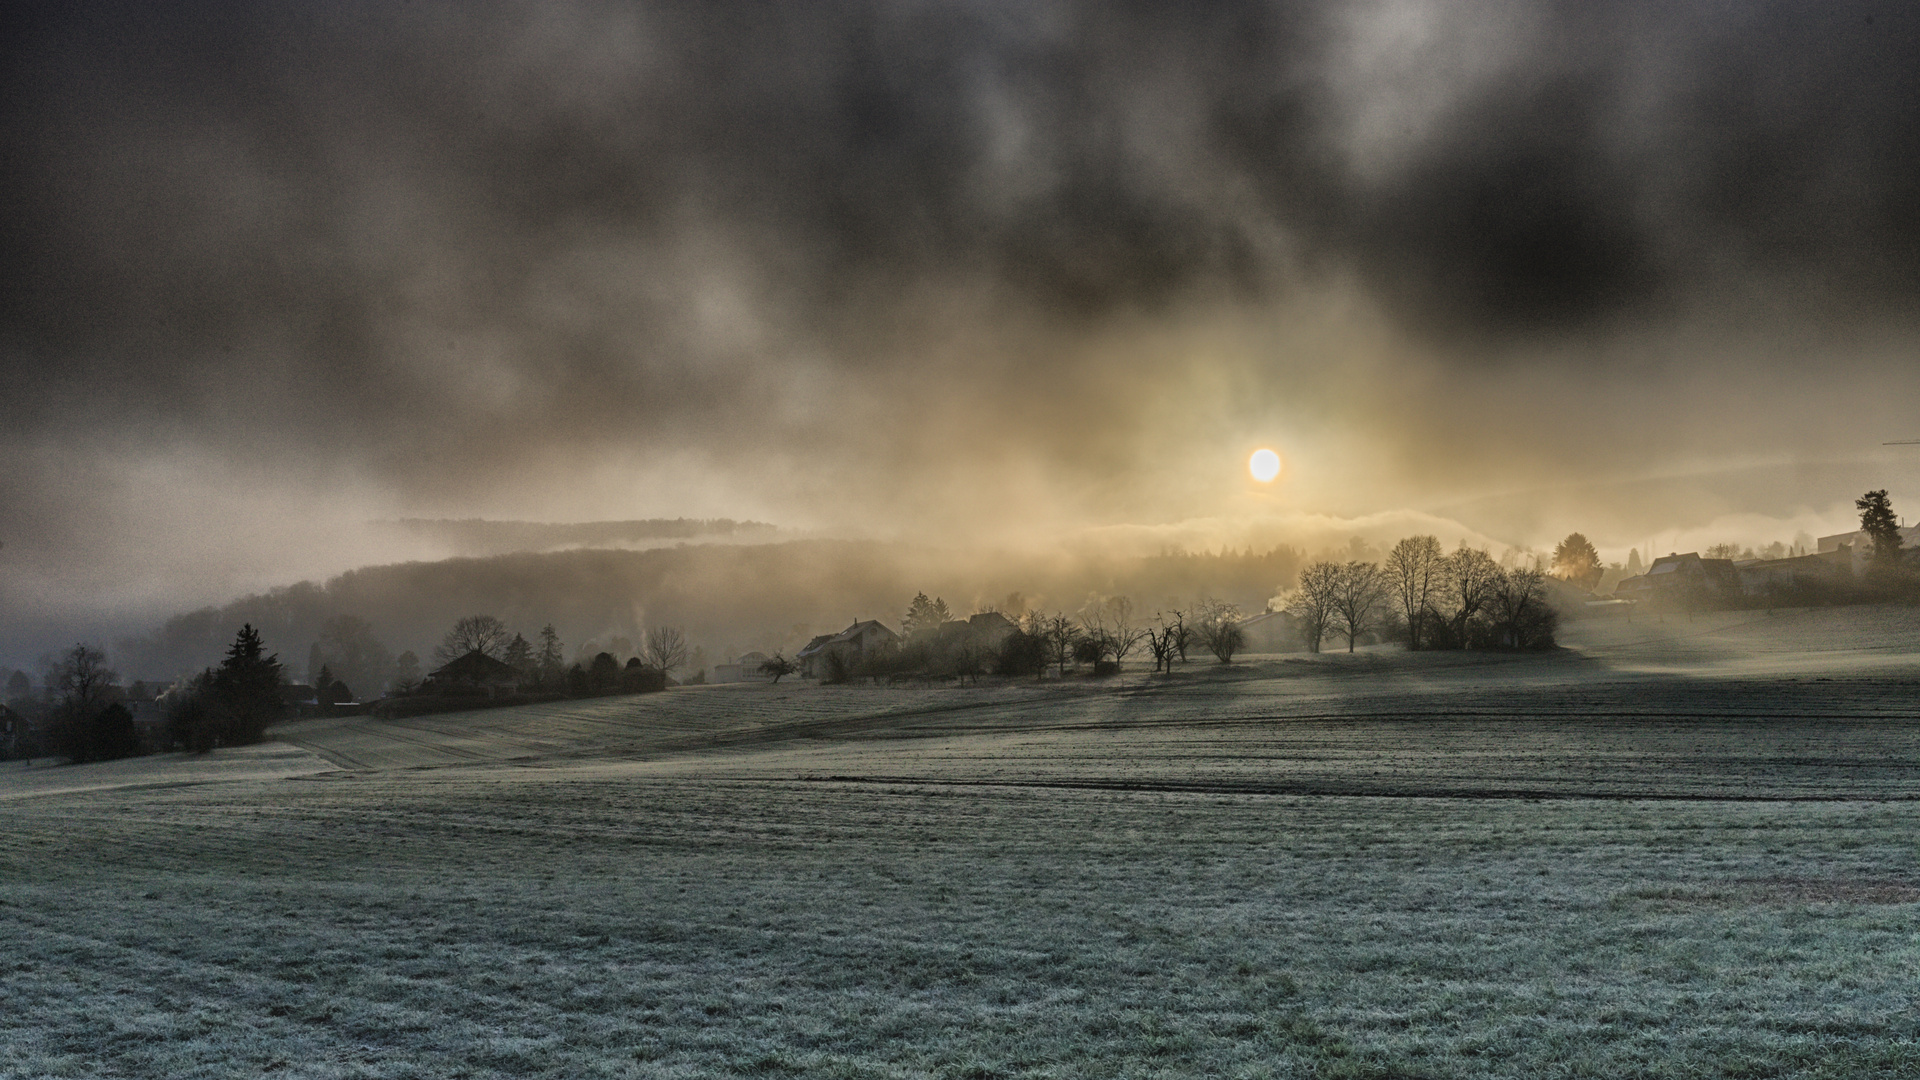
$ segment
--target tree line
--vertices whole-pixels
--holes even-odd
[[[1310,651],[1319,652],[1328,636],[1344,637],[1350,652],[1362,636],[1375,631],[1402,636],[1409,649],[1538,649],[1552,647],[1558,618],[1546,598],[1546,573],[1536,566],[1503,566],[1485,552],[1463,545],[1449,554],[1431,534],[1401,539],[1382,562],[1320,560],[1303,567],[1285,609],[1297,619],[1303,641]]]

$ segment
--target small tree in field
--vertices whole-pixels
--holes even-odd
[[[1062,613],[1057,613],[1040,621],[1042,630],[1041,636],[1047,651],[1048,662],[1056,667],[1063,678],[1069,662],[1074,656],[1076,647],[1082,639],[1082,631],[1072,618]]]
[[[1163,632],[1170,632],[1172,649],[1183,664],[1188,662],[1188,651],[1194,640],[1194,627],[1189,623],[1186,612],[1174,608],[1171,613],[1173,620],[1169,623],[1163,622]],[[1169,662],[1168,673],[1171,670]]]
[[[782,653],[776,653],[773,657],[761,664],[758,670],[763,674],[770,675],[775,685],[782,677],[796,673],[799,669],[799,665],[794,661],[784,657]]]
[[[1377,621],[1386,594],[1387,580],[1379,565],[1367,562],[1351,561],[1340,567],[1335,579],[1331,608],[1332,623],[1348,640],[1350,653],[1354,651],[1357,637],[1371,629]]]
[[[1173,627],[1162,617],[1157,627],[1147,629],[1146,635],[1149,651],[1155,661],[1155,672],[1165,671],[1170,675],[1172,661],[1176,654]]]
[[[1244,646],[1245,637],[1240,625],[1237,605],[1211,598],[1201,598],[1196,611],[1194,633],[1203,646],[1222,664],[1231,664],[1233,655]]]

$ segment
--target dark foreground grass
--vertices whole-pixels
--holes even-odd
[[[0,1074],[11,1076],[403,1077],[782,1076],[1816,1077],[1919,1076],[1920,878],[1913,843],[1920,805],[1871,801],[1779,804],[1331,798],[644,779],[562,770],[447,771],[223,785],[15,802],[0,846]]]

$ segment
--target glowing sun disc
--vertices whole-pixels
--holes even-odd
[[[1265,448],[1254,451],[1249,462],[1249,467],[1252,477],[1262,483],[1270,482],[1276,478],[1281,470],[1281,461],[1276,452]]]

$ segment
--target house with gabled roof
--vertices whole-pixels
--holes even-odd
[[[857,621],[838,634],[817,636],[795,656],[803,677],[817,679],[827,675],[829,658],[837,655],[848,670],[856,669],[874,656],[897,647],[901,640],[900,635],[876,620]]]
[[[510,665],[487,654],[481,650],[476,649],[427,674],[422,689],[426,692],[465,691],[471,693],[477,689],[496,694],[512,692],[520,683],[522,674]]]
[[[1741,591],[1741,580],[1732,560],[1704,558],[1697,552],[1667,554],[1655,559],[1644,574],[1625,579],[1616,587],[1614,595],[1619,598],[1642,601],[1663,597],[1675,597],[1690,593],[1698,596],[1715,598],[1731,596]]]

